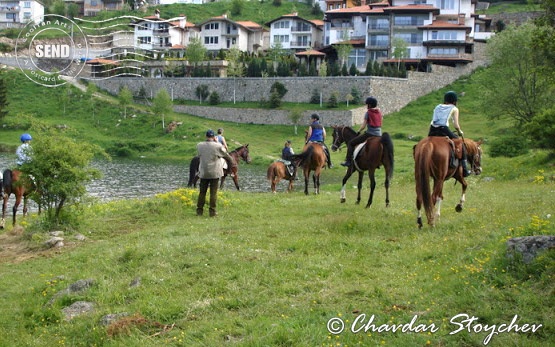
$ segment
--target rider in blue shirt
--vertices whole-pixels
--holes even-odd
[[[320,118],[318,114],[311,114],[311,124],[307,132],[307,142],[316,142],[321,144],[323,148],[326,155],[327,163],[328,168],[332,168],[333,166],[331,162],[330,154],[328,149],[324,142],[326,137],[326,132],[324,127],[319,122]]]

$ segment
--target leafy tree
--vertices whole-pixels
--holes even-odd
[[[245,74],[245,67],[241,61],[241,51],[237,47],[233,47],[226,53],[226,59],[228,62],[227,75],[230,77],[243,77]]]
[[[118,96],[118,101],[124,112],[124,118],[126,118],[127,112],[127,107],[131,104],[133,100],[133,96],[131,91],[130,90],[127,86],[122,86],[124,87],[120,89]]]
[[[56,14],[58,15],[65,16],[66,14],[66,9],[65,4],[63,0],[56,0],[51,4],[49,12],[52,14]]]
[[[551,151],[555,151],[555,108],[545,110],[533,118],[533,120],[525,125],[524,129],[526,133],[530,134],[530,136],[534,145],[540,148],[550,149]]]
[[[355,104],[360,104],[361,102],[361,94],[359,90],[355,87],[352,87],[351,92],[352,98],[353,96],[352,103]]]
[[[162,89],[158,91],[153,100],[153,103],[151,107],[153,113],[157,116],[161,117],[162,121],[162,128],[165,129],[165,116],[171,112],[172,110],[173,103],[171,99],[169,94],[166,89]]]
[[[294,132],[296,136],[297,134],[298,128],[298,124],[302,117],[302,112],[298,110],[293,110],[289,113],[288,117],[294,125]]]
[[[86,184],[95,178],[100,178],[100,172],[96,169],[90,167],[90,163],[95,154],[103,153],[99,148],[88,143],[74,140],[64,135],[61,131],[42,126],[32,130],[35,135],[33,150],[33,160],[29,163],[24,164],[23,171],[33,176],[37,188],[32,197],[45,211],[42,215],[46,222],[48,227],[59,226],[70,219],[68,214],[62,213],[64,208],[78,205],[86,193]]]
[[[517,27],[510,27],[494,36],[488,43],[487,52],[491,62],[489,67],[482,76],[481,83],[484,87],[482,100],[490,118],[508,117],[520,124],[528,123],[543,109],[553,107],[555,102],[553,97],[554,75],[546,66],[545,52],[537,49],[532,45],[537,28],[534,24],[527,23]]]
[[[2,77],[3,72],[0,72],[0,120],[2,120],[8,113],[7,107],[9,103],[7,99],[7,94],[6,83],[3,76]]]
[[[408,46],[407,42],[403,39],[398,37],[394,37],[392,41],[392,47],[393,45],[392,53],[392,57],[397,60],[397,65],[398,70],[400,70],[401,60],[402,60],[408,57]]]
[[[192,38],[187,48],[186,52],[189,63],[195,67],[201,62],[205,60],[207,51],[206,47],[202,43],[200,38]]]
[[[328,74],[328,65],[326,61],[324,61],[320,64],[320,68],[318,72],[318,76],[322,77],[326,77]]]

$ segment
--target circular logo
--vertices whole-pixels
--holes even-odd
[[[48,87],[55,87],[64,85],[68,80],[63,77],[76,78],[84,68],[88,50],[87,38],[80,27],[72,20],[64,16],[53,14],[49,14],[32,20],[27,23],[18,36],[15,47],[16,60],[19,67],[29,79],[38,84]]]

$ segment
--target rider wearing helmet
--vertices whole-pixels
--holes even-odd
[[[25,133],[21,135],[20,139],[22,143],[17,149],[16,152],[17,160],[16,158],[16,163],[18,167],[22,165],[31,161],[32,149],[30,145],[30,141],[32,140],[32,136],[27,133]]]
[[[326,132],[325,128],[320,123],[320,118],[318,114],[315,113],[311,115],[311,122],[310,126],[307,131],[306,138],[307,138],[306,143],[313,142],[321,144],[326,156],[326,159],[328,168],[332,168],[333,166],[331,162],[331,157],[328,149],[324,142],[326,138]]]
[[[459,137],[449,129],[449,123],[452,118],[454,128],[461,137],[464,135],[459,124],[459,110],[457,107],[458,95],[453,91],[449,91],[444,94],[444,102],[436,106],[433,113],[433,118],[430,127],[428,136],[446,136],[452,139],[456,139]],[[466,162],[465,147],[463,144],[463,157],[462,161],[463,171],[463,176],[468,176],[471,172],[467,169]]]
[[[349,141],[347,154],[345,162],[341,163],[342,166],[350,166],[352,162],[354,150],[358,144],[365,142],[369,138],[373,136],[377,136],[378,137],[382,135],[381,129],[383,116],[380,109],[377,106],[377,99],[371,96],[366,99],[367,111],[364,117],[364,122],[361,126],[358,132],[359,133],[366,128],[366,131]]]

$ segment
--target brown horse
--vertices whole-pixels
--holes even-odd
[[[309,142],[303,149],[302,153],[293,155],[291,160],[299,162],[299,167],[302,167],[305,183],[305,187],[304,191],[305,195],[308,195],[308,187],[310,174],[313,170],[313,179],[315,194],[319,194],[320,190],[320,175],[322,168],[326,167],[327,159],[323,146],[321,144]]]
[[[229,153],[234,160],[234,165],[230,165],[230,163],[227,163],[227,168],[224,169],[224,174],[221,178],[220,189],[223,187],[226,176],[230,175],[233,179],[236,189],[240,191],[240,187],[238,181],[238,165],[240,158],[247,163],[251,163],[251,158],[249,152],[248,143],[234,150]],[[187,186],[190,187],[196,187],[196,184],[199,178],[198,174],[200,161],[199,156],[195,156],[192,160],[190,164],[189,171],[189,180]]]
[[[467,187],[467,183],[464,178],[462,166],[457,162],[453,162],[455,156],[459,160],[462,159],[462,153],[463,139],[457,139],[451,140],[446,137],[428,137],[423,139],[414,147],[413,151],[415,163],[416,199],[416,205],[418,212],[417,223],[419,228],[423,227],[421,212],[422,204],[424,207],[429,226],[434,226],[436,221],[440,216],[441,201],[443,200],[443,183],[451,177],[462,184],[462,193],[459,204],[455,207],[457,212],[461,212],[465,201],[465,194]],[[464,140],[467,162],[470,163],[473,173],[477,175],[481,174],[481,157],[482,153],[481,146],[482,141],[478,142],[470,140]],[[432,193],[430,187],[429,181],[431,177],[434,181]],[[455,149],[455,155],[451,155]],[[434,212],[434,210],[437,204],[437,208]]]
[[[21,171],[17,170],[10,170],[8,169],[3,172],[2,191],[3,198],[2,217],[0,221],[0,229],[5,228],[5,223],[6,211],[9,198],[13,193],[16,199],[13,208],[13,225],[16,225],[16,216],[18,208],[23,199],[23,216],[27,215],[28,207],[27,209],[28,195],[33,191],[32,182],[29,177],[23,175]]]
[[[292,176],[288,169],[283,161],[278,160],[274,162],[268,167],[267,174],[267,179],[270,181],[272,193],[276,193],[276,186],[283,178],[289,181],[287,192],[293,191],[293,183],[296,177],[294,172]],[[294,164],[298,166],[298,162]]]
[[[346,183],[353,173],[357,171],[359,175],[358,180],[358,194],[356,204],[360,204],[361,196],[362,182],[364,171],[368,171],[370,182],[370,193],[366,208],[368,208],[372,205],[374,191],[376,186],[375,171],[383,164],[385,171],[386,207],[389,207],[389,191],[390,181],[393,175],[394,161],[394,147],[390,135],[386,132],[380,137],[371,137],[367,139],[353,161],[353,165],[347,168],[347,171],[343,179],[340,200],[343,204],[346,200]],[[336,152],[343,143],[347,143],[358,135],[352,128],[344,126],[334,127],[332,150]]]

